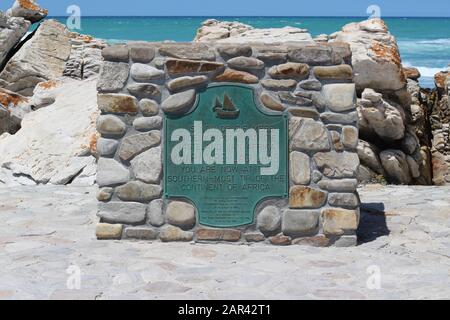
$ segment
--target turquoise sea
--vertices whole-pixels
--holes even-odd
[[[222,20],[243,22],[258,28],[265,28],[291,26],[308,29],[313,36],[324,33],[330,34],[341,29],[342,26],[350,22],[365,20],[367,17],[83,17],[81,21],[81,29],[77,31],[104,39],[111,43],[121,42],[129,40],[164,41],[162,40],[190,41],[194,38],[196,31],[204,20],[211,18]],[[397,39],[400,49],[404,65],[418,67],[422,75],[421,82],[423,86],[434,86],[432,78],[438,71],[445,69],[450,62],[450,17],[445,18],[384,18],[391,32]],[[67,18],[63,17],[55,17],[64,24]]]

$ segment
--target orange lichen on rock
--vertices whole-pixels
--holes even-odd
[[[51,89],[56,87],[60,85],[60,82],[56,80],[51,80],[43,82],[42,82],[37,85],[39,88],[46,89]]]
[[[40,7],[32,0],[18,0],[19,5],[23,8],[26,9],[37,11],[41,12],[46,15],[48,14],[48,10],[44,9]]]
[[[97,142],[100,136],[98,133],[93,133],[90,137],[89,144],[89,148],[92,155],[93,153],[93,155],[97,153]]]
[[[28,102],[27,98],[9,91],[4,89],[0,89],[0,104],[6,107],[12,106],[15,107],[19,104]]]
[[[395,64],[400,67],[401,67],[401,59],[398,48],[396,45],[392,45],[388,46],[378,41],[373,41],[371,46],[370,48],[374,55],[377,60],[396,63]]]

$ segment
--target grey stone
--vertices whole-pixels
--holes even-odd
[[[153,116],[158,114],[159,112],[159,106],[157,102],[153,100],[149,99],[143,99],[139,102],[139,106],[141,111],[144,116]]]
[[[290,153],[290,170],[291,180],[294,184],[305,185],[309,184],[311,178],[311,174],[310,161],[309,156],[305,154],[300,152],[295,151]]]
[[[257,228],[265,234],[272,234],[277,233],[281,226],[281,214],[279,208],[272,206],[267,206],[260,212],[257,218]]]
[[[190,87],[199,86],[204,84],[208,81],[208,77],[203,75],[199,75],[201,76],[186,76],[177,78],[172,80],[167,83],[167,87],[168,87],[170,91],[179,91]]]
[[[294,94],[290,92],[279,92],[278,95],[281,101],[292,105],[301,106],[309,106],[312,104],[312,100],[308,98],[302,97],[304,96]]]
[[[118,198],[124,201],[143,202],[147,202],[155,199],[161,196],[162,188],[158,185],[148,184],[138,181],[132,181],[116,188]]]
[[[168,225],[163,227],[162,227],[160,231],[160,240],[163,242],[189,242],[193,240],[194,234],[193,232],[185,231],[177,227]]]
[[[180,227],[184,229],[190,229],[194,227],[196,220],[195,212],[195,208],[190,204],[185,202],[175,201],[169,204],[166,210],[166,215],[168,223]]]
[[[216,57],[215,52],[209,46],[202,44],[198,44],[194,43],[192,44],[163,44],[159,49],[159,53],[163,56],[179,59],[202,60],[215,61]]]
[[[57,171],[57,173],[53,175],[49,182],[55,185],[66,185],[77,176],[81,174],[84,168],[91,166],[95,167],[96,159],[92,155],[88,157],[76,157],[71,159],[67,166]]]
[[[260,232],[254,231],[256,232],[249,232],[244,234],[244,237],[247,242],[261,242],[265,240],[265,235]]]
[[[103,112],[108,113],[125,114],[129,113],[130,114],[134,114],[138,112],[138,102],[136,98],[132,96],[123,94],[98,94],[97,99],[98,108]]]
[[[100,156],[110,156],[114,155],[117,149],[118,145],[119,144],[117,140],[101,138],[100,137],[97,141],[97,154]]]
[[[312,174],[312,179],[313,183],[317,183],[323,178],[323,174],[319,171],[318,170],[314,170]]]
[[[120,63],[105,61],[102,66],[100,76],[97,84],[97,88],[99,92],[117,92],[121,91],[124,87],[128,79],[129,75],[129,63]]]
[[[320,119],[320,115],[318,111],[315,108],[311,107],[292,107],[287,111],[294,117],[306,118],[310,118],[315,120],[319,120]]]
[[[130,73],[131,73],[131,77],[136,81],[141,82],[146,82],[154,80],[162,79],[165,75],[164,71],[157,69],[154,67],[144,64],[138,63],[134,63],[131,68]]]
[[[128,62],[129,60],[129,51],[128,46],[124,45],[114,45],[105,48],[102,50],[102,54],[103,58],[107,61],[124,62]]]
[[[146,133],[137,134],[125,137],[122,142],[120,146],[118,154],[121,159],[125,161],[128,161],[144,151],[149,149],[160,144],[161,140],[161,135],[159,131],[154,130]]]
[[[358,155],[356,153],[348,152],[338,152],[332,151],[330,152],[320,152],[315,154],[313,158],[318,168],[320,168],[322,172],[326,177],[331,178],[349,178],[356,177],[358,167],[360,163]]]
[[[403,152],[399,150],[390,149],[384,151],[380,153],[380,159],[386,175],[389,181],[399,184],[408,184],[411,182],[412,178],[407,161],[406,156]]]
[[[132,94],[138,98],[140,99],[149,98],[159,98],[161,95],[161,91],[159,87],[159,86],[153,84],[147,83],[134,83],[136,84],[131,84],[127,86],[127,90]]]
[[[183,92],[172,95],[165,100],[162,104],[161,107],[164,112],[170,114],[181,114],[187,112],[192,106],[195,101],[196,97],[196,91],[192,89]]]
[[[258,59],[250,57],[246,57],[240,56],[242,57],[236,57],[229,60],[228,61],[228,66],[234,69],[241,70],[259,70],[263,69],[265,65],[264,62]]]
[[[357,236],[355,235],[343,235],[333,243],[333,246],[336,247],[353,247],[357,245]]]
[[[283,234],[293,237],[312,235],[316,234],[319,226],[319,222],[320,212],[316,211],[302,210],[295,210],[289,209],[284,213],[283,217],[282,228]]]
[[[261,60],[269,64],[281,64],[286,62],[287,60],[287,53],[272,51],[266,51],[262,52],[259,52],[256,57]]]
[[[153,200],[149,205],[148,209],[147,222],[152,225],[156,227],[160,227],[165,224],[165,218],[163,212],[163,200],[161,199],[156,199],[158,200]]]
[[[358,142],[358,131],[356,127],[350,126],[344,126],[342,129],[342,133],[341,138],[343,146],[348,149],[353,150],[357,148]]]
[[[359,157],[362,164],[363,164],[372,170],[379,174],[383,174],[383,169],[378,154],[379,152],[377,148],[373,145],[368,142],[361,140],[358,141],[357,149],[357,153]]]
[[[126,126],[124,122],[118,117],[111,115],[103,115],[98,117],[97,124],[97,131],[101,134],[106,136],[110,136],[119,137],[123,136],[126,130]]]
[[[290,91],[296,88],[297,84],[298,83],[294,80],[289,79],[285,80],[266,79],[261,81],[261,85],[265,88],[271,90]]]
[[[144,223],[146,218],[146,206],[140,203],[124,202],[109,202],[107,203],[99,203],[99,209],[98,216],[101,218],[102,222],[111,223],[121,223],[131,225],[138,225]]]
[[[356,95],[355,84],[327,84],[322,87],[321,95],[326,105],[332,111],[337,112],[341,112],[353,110],[356,108]]]
[[[336,207],[353,208],[351,209],[358,207],[360,203],[359,199],[357,195],[353,193],[330,193],[328,199],[328,203],[332,206]]]
[[[313,45],[311,46],[304,46],[293,49],[288,51],[288,56],[292,61],[296,62],[305,63],[311,65],[328,65],[339,64],[342,62],[342,58],[338,56],[333,54],[332,47],[325,45]]]
[[[292,117],[289,124],[289,132],[291,148],[292,150],[317,151],[327,151],[331,148],[326,127],[320,122],[310,119],[306,118]]]
[[[159,183],[161,175],[162,170],[162,166],[161,147],[156,147],[149,150],[139,155],[132,160],[131,161],[131,166],[136,179],[149,183]]]
[[[102,201],[106,202],[111,200],[112,196],[113,196],[114,188],[108,187],[104,187],[106,188],[101,188],[98,192],[96,197],[98,201]]]
[[[357,188],[358,182],[356,179],[323,179],[318,182],[319,187],[322,189],[332,192],[355,192]]]
[[[330,112],[325,112],[320,115],[321,118],[323,122],[331,124],[352,124],[357,122],[358,120],[358,115],[356,111],[345,114],[336,113]]]
[[[313,79],[310,79],[300,82],[299,87],[305,90],[310,90],[319,91],[322,89],[322,85],[320,81]]]
[[[109,186],[113,186],[125,183],[130,179],[130,174],[129,170],[119,163],[113,159],[104,158],[100,158],[98,161],[97,182],[100,187]]]
[[[133,126],[136,130],[141,131],[147,131],[151,130],[160,129],[162,126],[162,117],[158,116],[153,116],[155,117],[144,117],[136,118],[133,122]]]
[[[129,51],[130,55],[131,58],[133,62],[142,63],[148,63],[152,61],[154,59],[155,55],[155,48],[151,46],[142,44],[143,45],[137,44],[133,45],[130,45]]]
[[[252,56],[252,50],[251,46],[245,45],[224,45],[226,46],[221,46],[217,47],[217,49],[220,55],[225,58],[225,60],[236,57],[241,56],[248,57]]]
[[[124,232],[126,238],[144,240],[153,240],[157,239],[159,234],[158,230],[155,229],[150,227],[127,227]]]

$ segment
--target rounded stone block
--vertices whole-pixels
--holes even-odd
[[[266,92],[263,92],[260,97],[260,99],[263,105],[268,108],[275,111],[284,111],[285,109],[284,105],[276,98],[270,94]]]
[[[338,208],[328,208],[323,210],[322,209],[322,213],[323,229],[325,234],[334,235],[343,235],[347,231],[355,231],[358,227],[359,218],[358,215],[357,210],[350,210]]]
[[[223,73],[217,76],[216,76],[214,80],[218,82],[237,82],[247,84],[255,84],[259,82],[259,78],[247,72],[243,71],[236,70],[230,69],[226,69]]]
[[[291,79],[285,80],[266,79],[261,81],[261,85],[265,88],[270,90],[279,91],[290,91],[295,89],[298,83],[294,80],[289,80]]]
[[[185,231],[177,227],[168,225],[161,228],[159,237],[162,242],[189,242],[193,240],[194,234],[193,232]]]
[[[142,99],[139,103],[139,107],[141,111],[144,116],[154,116],[158,114],[159,112],[159,106],[157,102],[153,100],[149,99]]]
[[[321,96],[323,102],[331,111],[338,112],[343,112],[353,110],[356,108],[356,93],[355,84],[327,84],[322,87]]]
[[[175,201],[169,204],[166,210],[166,214],[167,220],[170,224],[180,227],[184,229],[189,229],[193,228],[196,222],[195,209],[191,204],[185,202]]]
[[[97,145],[96,149],[99,156],[110,156],[114,155],[117,149],[119,143],[117,140],[111,139],[99,138],[97,141]]]
[[[163,211],[163,201],[162,199],[158,199],[151,202],[148,208],[148,218],[147,222],[152,225],[156,227],[160,227],[165,224],[165,219]]]
[[[140,203],[124,202],[110,202],[106,203],[101,203],[99,206],[99,210],[98,215],[102,220],[102,222],[113,223],[118,223],[130,225],[140,225],[144,223],[146,219],[146,205]]]
[[[290,174],[291,180],[294,184],[303,185],[308,185],[311,180],[311,173],[310,160],[309,156],[303,153],[294,151],[290,153]]]
[[[322,89],[322,85],[321,82],[315,79],[309,79],[301,82],[300,81],[299,87],[305,90],[319,91]]]
[[[170,75],[196,74],[211,74],[219,71],[225,67],[223,63],[204,61],[187,60],[173,59],[168,59],[165,64],[167,71]]]
[[[112,196],[113,196],[114,188],[106,187],[107,188],[102,188],[97,192],[97,196],[96,197],[98,201],[106,202],[110,200],[111,200]]]
[[[265,234],[271,234],[278,231],[281,226],[281,213],[279,208],[274,206],[267,206],[260,212],[257,218],[257,228]]]
[[[170,114],[181,114],[185,113],[190,110],[194,103],[196,98],[196,91],[193,89],[186,91],[169,96],[162,104],[161,107],[164,112]]]
[[[131,58],[133,62],[142,63],[149,63],[154,59],[155,55],[155,48],[151,46],[143,44],[141,45],[135,44],[137,45],[130,45],[129,51],[130,57]]]
[[[228,229],[201,229],[197,230],[196,235],[197,240],[202,241],[217,241],[236,242],[240,240],[241,238],[241,232],[240,230]]]
[[[154,240],[158,238],[159,233],[156,229],[149,227],[127,227],[124,232],[126,238],[132,239],[145,240]]]
[[[100,92],[118,92],[122,90],[126,84],[129,76],[129,63],[121,63],[111,62],[105,61],[102,66],[99,78],[97,85],[97,90]]]
[[[162,162],[161,147],[156,147],[148,150],[135,157],[131,162],[132,170],[136,179],[140,180],[147,183],[157,184],[161,181],[162,166]]]
[[[129,93],[135,96],[140,99],[149,98],[159,98],[161,95],[161,91],[158,85],[147,83],[135,83],[127,86],[127,89]]]
[[[225,58],[225,60],[236,57],[241,56],[249,57],[251,56],[253,51],[251,46],[245,45],[223,45],[218,47],[217,48],[217,49],[220,55]]]
[[[233,69],[244,70],[262,70],[265,66],[264,62],[258,59],[250,57],[246,57],[240,56],[242,57],[236,57],[231,59],[227,61],[228,65]]]
[[[283,216],[282,230],[284,235],[287,235],[293,237],[303,236],[315,234],[318,232],[320,212],[316,211],[294,210],[287,210]]]
[[[309,151],[323,151],[330,150],[331,147],[326,127],[320,122],[312,119],[296,117],[292,117],[289,123],[289,127],[290,145],[292,150]]]
[[[192,87],[204,85],[208,81],[208,77],[202,75],[200,76],[186,76],[178,78],[172,80],[167,83],[167,86],[170,91],[178,91],[183,90],[187,88]]]
[[[96,236],[98,240],[116,240],[121,239],[122,235],[123,225],[121,224],[98,223],[96,227]]]
[[[327,198],[327,193],[321,190],[305,186],[295,186],[290,189],[289,207],[293,209],[308,209],[319,208],[325,205]]]
[[[324,80],[352,80],[353,78],[353,70],[351,66],[344,64],[343,65],[333,66],[319,66],[314,68],[314,74],[317,79]]]
[[[284,234],[278,234],[280,235],[273,236],[269,238],[270,243],[274,245],[281,246],[286,246],[291,245],[292,242],[292,238],[288,236],[282,235]]]
[[[148,149],[153,147],[159,145],[161,141],[161,135],[160,131],[153,130],[147,133],[136,134],[134,135],[128,136],[123,139],[118,152],[119,157],[124,161],[128,161],[132,159],[137,155]]]
[[[138,112],[138,102],[136,98],[132,96],[123,94],[98,94],[97,99],[97,103],[99,108],[102,112],[109,113],[120,113],[118,114],[126,113],[130,113],[134,114]]]
[[[351,150],[355,150],[357,148],[358,144],[358,130],[356,127],[350,126],[344,126],[342,129],[342,143],[344,147]]]
[[[323,179],[318,182],[319,187],[322,189],[332,192],[355,192],[357,188],[358,183],[357,179]]]
[[[277,79],[299,79],[297,80],[308,79],[310,71],[308,64],[298,63],[289,62],[284,64],[274,66],[269,69],[268,73],[272,78]]]
[[[139,63],[135,63],[131,66],[130,73],[132,78],[136,81],[141,82],[145,82],[162,79],[165,75],[165,72],[154,67],[145,64]]]
[[[115,45],[104,48],[102,51],[102,55],[103,57],[106,61],[123,62],[128,62],[129,60],[129,49],[127,45]]]
[[[97,124],[97,131],[101,134],[106,136],[110,136],[119,137],[123,136],[126,131],[126,126],[124,122],[118,117],[111,115],[102,115],[98,117]]]
[[[329,195],[328,202],[331,206],[338,207],[355,208],[359,206],[360,205],[360,201],[357,195],[353,193],[332,193],[330,194]]]
[[[124,201],[143,202],[147,202],[155,199],[160,197],[162,192],[162,188],[158,185],[148,184],[138,181],[132,181],[116,188],[117,197],[121,200]]]
[[[152,117],[144,117],[136,118],[133,122],[133,126],[136,130],[141,131],[146,131],[158,129],[161,129],[163,121],[162,117],[156,116]]]
[[[349,178],[356,177],[357,172],[360,162],[357,153],[345,152],[338,152],[333,151],[329,152],[321,152],[317,153],[312,157],[317,166],[326,177],[331,178]]]

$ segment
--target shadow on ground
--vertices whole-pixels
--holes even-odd
[[[361,206],[361,217],[359,227],[357,231],[358,240],[358,244],[362,244],[370,242],[375,240],[380,237],[389,235],[390,233],[386,222],[385,207],[383,203],[363,203]]]

